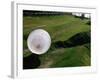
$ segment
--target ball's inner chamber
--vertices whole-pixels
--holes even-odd
[[[39,52],[43,50],[45,46],[45,40],[43,36],[41,35],[37,35],[33,37],[31,44],[32,49],[35,51],[39,51]]]

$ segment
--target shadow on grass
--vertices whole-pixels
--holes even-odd
[[[33,69],[38,67],[39,65],[40,67],[40,62],[39,55],[35,54],[32,53],[31,55],[27,57],[23,57],[23,69]]]
[[[73,36],[67,40],[63,41],[57,41],[53,43],[52,42],[53,47],[58,48],[62,48],[73,47],[81,45],[88,43],[90,43],[90,32],[83,32],[79,33]]]

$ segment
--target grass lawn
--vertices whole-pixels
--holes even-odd
[[[67,40],[76,34],[82,32],[86,32],[90,31],[90,25],[85,24],[89,21],[88,19],[84,19],[82,20],[79,18],[77,18],[71,15],[52,15],[50,16],[34,16],[32,17],[28,16],[24,16],[23,19],[23,51],[24,57],[27,57],[32,54],[28,49],[27,44],[27,38],[30,32],[36,29],[43,29],[47,31],[50,35],[52,40],[52,43],[58,41],[63,41]],[[40,68],[44,68],[61,67],[68,67],[85,66],[90,66],[91,64],[91,60],[90,62],[91,57],[90,53],[90,49],[85,46],[91,47],[87,45],[90,45],[90,43],[86,43],[86,44],[81,45],[68,48],[59,48],[55,49],[57,48],[52,49],[48,50],[48,52],[44,54],[40,55],[39,54],[39,58],[41,62],[40,66],[37,67]],[[51,43],[51,48],[52,48],[52,44]]]

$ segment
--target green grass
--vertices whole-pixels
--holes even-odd
[[[74,16],[70,15],[57,15],[53,16],[42,16],[30,17],[26,16],[28,17],[23,17],[23,27],[24,25],[23,32],[23,40],[24,38],[23,45],[24,57],[26,57],[32,53],[28,50],[27,45],[27,38],[30,32],[36,29],[43,29],[49,32],[50,36],[51,36],[52,42],[68,40],[71,37],[78,33],[83,32],[90,31],[90,25],[87,25],[88,19],[81,20],[80,18],[75,18]],[[40,58],[39,56],[41,62],[41,66],[40,64],[39,68],[52,67],[68,67],[83,66],[87,66],[91,65],[90,56],[90,49],[87,48],[90,46],[87,46],[91,43],[89,43],[84,45],[68,48],[52,49],[51,49],[46,53],[42,55],[40,55]]]
[[[84,46],[74,47],[74,48],[68,48],[68,49],[65,49],[63,50],[62,55],[61,55],[58,57],[58,60],[56,61],[56,59],[54,60],[54,64],[51,65],[51,67],[73,67],[73,66],[76,66],[79,65],[79,66],[86,66],[90,64],[89,60],[90,61],[90,59],[89,56],[87,56],[87,54],[88,52],[87,52],[87,49]],[[60,56],[62,56],[61,58]],[[60,57],[60,58],[59,58]]]

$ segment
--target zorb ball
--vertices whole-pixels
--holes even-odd
[[[37,30],[33,30],[29,35],[27,41],[28,48],[32,53],[39,54],[43,54],[49,50],[47,49],[49,49],[51,44],[51,40],[50,36],[48,32],[42,29],[35,29]]]

